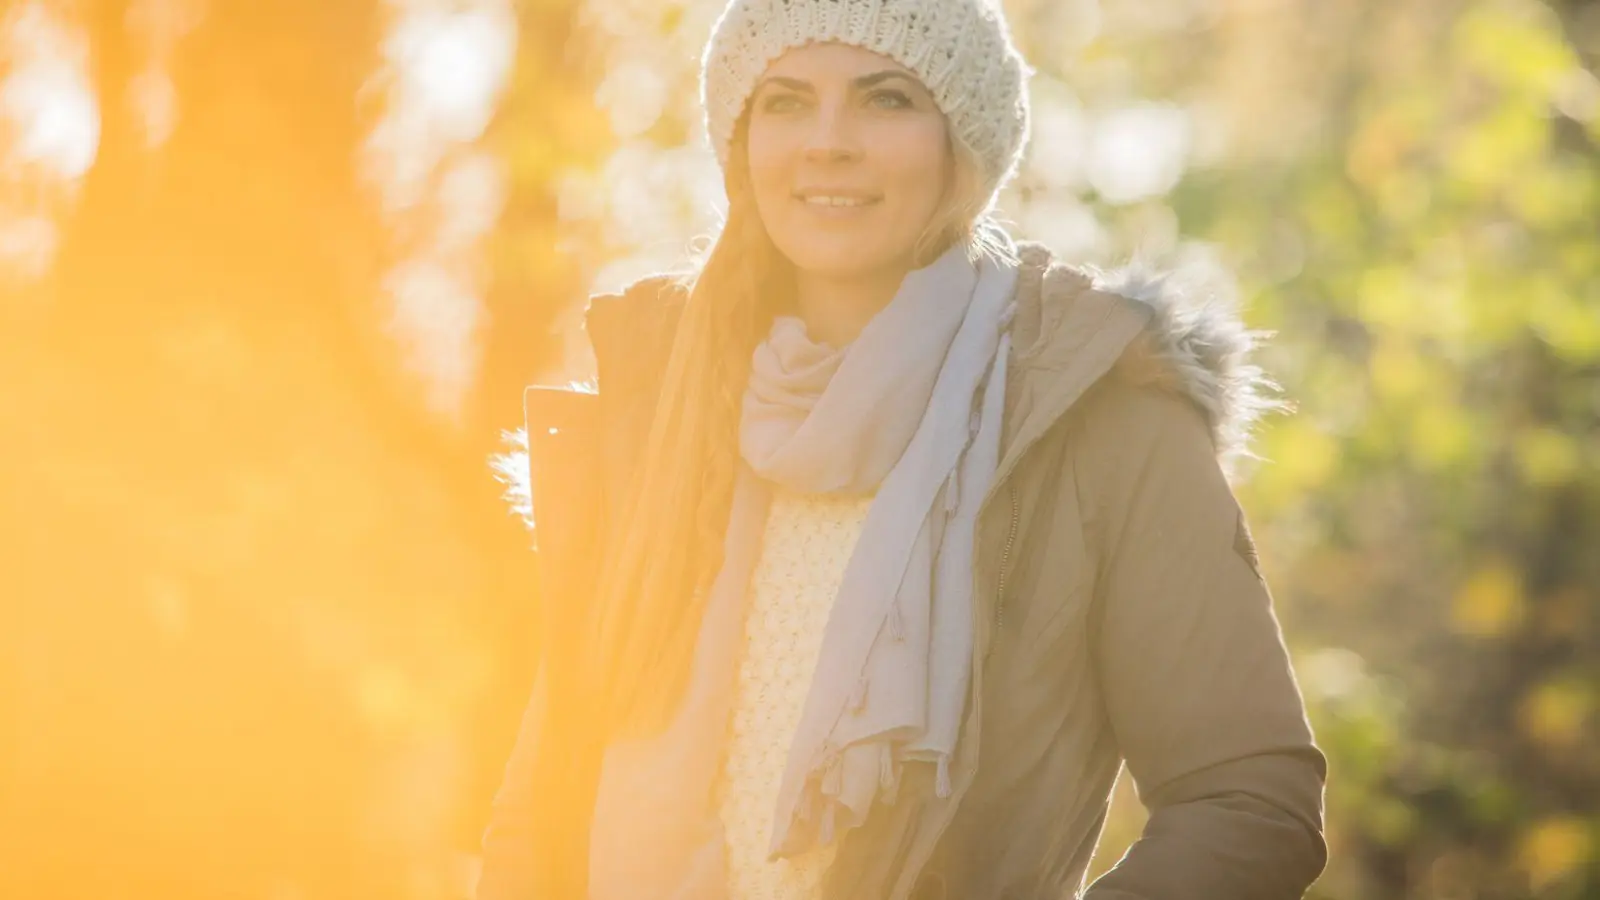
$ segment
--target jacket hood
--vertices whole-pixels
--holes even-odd
[[[1041,244],[1018,245],[1023,269],[1018,298],[1018,356],[1036,383],[1023,393],[1039,398],[1024,404],[1020,418],[1037,417],[1042,421],[1020,425],[1022,433],[1040,433],[1102,374],[1185,396],[1206,418],[1218,457],[1227,465],[1250,455],[1249,444],[1254,424],[1267,413],[1288,408],[1278,397],[1278,388],[1250,358],[1264,333],[1246,328],[1230,295],[1187,269],[1163,269],[1141,261],[1110,270],[1061,263]]]
[[[1222,292],[1179,270],[1159,270],[1147,264],[1135,264],[1109,271],[1092,271],[1090,280],[1095,290],[1116,295],[1148,309],[1149,317],[1141,338],[1133,343],[1117,367],[1124,376],[1159,383],[1186,396],[1206,415],[1218,454],[1226,461],[1252,456],[1249,445],[1254,425],[1267,413],[1287,410],[1276,385],[1250,357],[1267,332],[1248,329],[1241,320],[1236,303]]]

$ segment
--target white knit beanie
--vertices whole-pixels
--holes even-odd
[[[1026,83],[1030,70],[1010,40],[1006,23],[994,0],[732,0],[716,23],[702,59],[701,87],[708,134],[722,166],[726,168],[734,129],[760,77],[771,63],[791,49],[811,43],[840,42],[882,54],[914,73],[925,85],[948,120],[953,133],[981,162],[987,198],[991,200],[1013,173],[1028,136],[1029,112]]]

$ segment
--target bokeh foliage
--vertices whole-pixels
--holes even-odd
[[[1336,861],[1318,890],[1326,897],[1588,897],[1600,892],[1600,714],[1600,252],[1600,90],[1554,10],[1531,3],[1376,4],[1324,39],[1335,52],[1359,54],[1344,68],[1307,46],[1305,63],[1335,84],[1315,143],[1277,163],[1199,172],[1172,197],[1186,229],[1234,250],[1256,321],[1282,333],[1272,360],[1303,412],[1263,434],[1265,465],[1246,489],[1247,501],[1267,523],[1281,601],[1304,660],[1319,733],[1334,764],[1329,810]],[[1274,255],[1286,243],[1298,258],[1297,272]]]

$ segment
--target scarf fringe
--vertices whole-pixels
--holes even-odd
[[[880,756],[880,769],[879,776],[880,798],[885,805],[894,805],[897,799],[900,784],[899,767],[894,760],[892,750],[886,748]]]

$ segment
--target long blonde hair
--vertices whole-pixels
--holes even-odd
[[[737,430],[753,352],[779,310],[793,297],[792,272],[763,227],[751,190],[747,165],[747,120],[736,127],[725,177],[728,210],[723,229],[690,283],[628,511],[608,554],[592,620],[594,641],[586,657],[589,684],[603,728],[615,734],[649,734],[665,726],[681,701],[688,679],[698,629],[712,581],[720,567],[739,460]],[[943,201],[915,247],[918,266],[960,240],[976,245],[987,203],[976,156],[952,139],[952,166]]]

